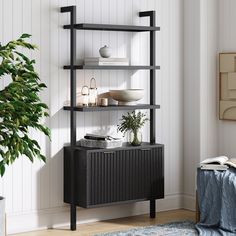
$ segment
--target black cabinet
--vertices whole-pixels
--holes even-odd
[[[142,146],[136,147],[129,147],[126,144],[124,147],[115,149],[87,149],[78,147],[74,150],[75,164],[74,168],[75,174],[75,190],[76,188],[75,201],[76,205],[81,207],[88,208],[100,206],[137,201],[149,200],[163,198],[164,196],[164,175],[163,171],[164,167],[164,149],[163,145],[157,144],[143,144]],[[70,173],[71,169],[70,162],[70,155],[71,151],[70,147],[64,147],[64,200],[66,203],[70,203]]]

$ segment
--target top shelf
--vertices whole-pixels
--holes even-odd
[[[109,31],[117,31],[136,32],[143,32],[160,31],[160,27],[144,26],[126,25],[121,25],[103,24],[96,24],[83,23],[79,24],[69,25],[64,25],[63,28],[65,29],[69,29],[74,28],[80,30],[92,30]]]

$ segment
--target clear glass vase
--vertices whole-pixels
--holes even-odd
[[[142,142],[142,133],[138,130],[133,130],[129,132],[128,137],[128,141],[131,145],[136,146],[140,146]]]

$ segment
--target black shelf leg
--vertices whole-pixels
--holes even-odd
[[[156,98],[156,71],[154,68],[150,70],[150,103],[151,105],[155,104]],[[150,34],[150,64],[151,66],[155,66],[156,64],[156,36],[155,31],[151,31]],[[155,143],[156,141],[155,133],[156,127],[156,111],[154,110],[150,110],[150,141],[151,143]],[[155,17],[156,19],[155,11],[147,11],[143,12],[139,12],[139,16],[142,17],[149,17],[150,19],[150,26],[154,27],[156,26]]]
[[[71,133],[70,138],[71,145],[70,164],[71,168],[70,179],[70,229],[74,231],[75,229],[76,231],[76,210],[75,195],[76,191],[75,174],[75,157],[76,135],[76,112],[72,109],[70,112],[70,129]],[[76,71],[73,69],[75,65],[76,59],[76,29],[73,27],[71,27],[70,32],[70,82],[71,80],[70,89],[70,104],[71,108],[76,106]],[[70,13],[70,25],[72,26],[77,23],[76,22],[76,6],[70,6],[66,7],[62,7],[61,10],[62,13]]]
[[[150,202],[150,218],[155,218],[156,216],[156,204],[155,199],[151,199]]]
[[[150,104],[153,105],[156,103],[156,71],[154,67],[152,68],[154,69],[150,69]],[[151,67],[156,65],[156,36],[155,31],[150,31],[150,63]],[[156,112],[153,108],[153,110],[150,110],[150,143],[155,143],[156,141],[156,137],[155,133],[156,127]],[[149,17],[150,19],[150,26],[155,27],[156,23],[155,19],[156,19],[155,11],[147,11],[143,12],[139,12],[139,16],[142,17]],[[150,202],[150,218],[155,218],[156,214],[156,206],[155,199],[151,199]]]

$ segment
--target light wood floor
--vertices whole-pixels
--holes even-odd
[[[152,225],[157,224],[161,224],[181,220],[190,220],[195,221],[195,212],[181,209],[182,210],[176,210],[164,212],[157,213],[157,217],[154,219],[150,219],[148,215],[143,215],[131,217],[117,219],[98,222],[78,225],[77,231],[71,231],[67,228],[53,229],[41,231],[30,232],[30,233],[17,234],[14,236],[90,236],[98,233],[107,232],[117,231],[122,230],[126,230],[134,227]]]

